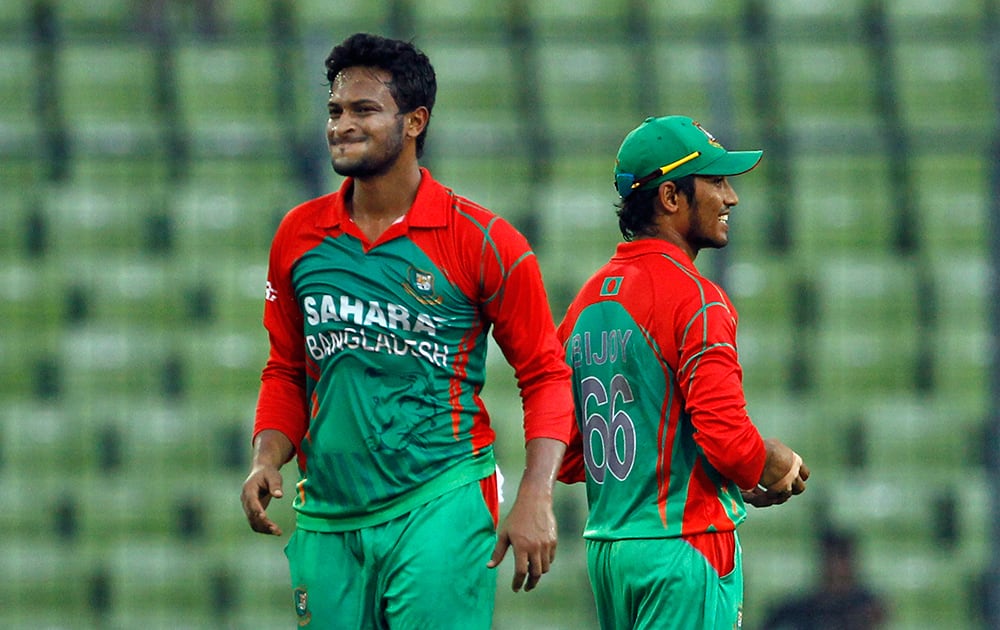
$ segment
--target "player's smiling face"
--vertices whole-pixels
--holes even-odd
[[[395,164],[404,146],[404,120],[390,91],[391,75],[384,70],[366,67],[349,67],[340,72],[332,83],[328,107],[327,137],[334,171],[343,176],[369,177],[385,173]]]
[[[687,210],[689,218],[687,236],[688,241],[695,251],[704,248],[720,248],[728,245],[728,224],[731,208],[738,203],[738,197],[726,177],[718,176],[696,176],[694,197]]]

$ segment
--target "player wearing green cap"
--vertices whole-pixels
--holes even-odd
[[[558,478],[566,482],[586,482],[589,513],[585,531],[589,572],[602,629],[729,629],[741,626],[743,589],[740,548],[735,529],[746,517],[745,501],[760,507],[777,504],[803,491],[810,471],[796,453],[776,439],[763,440],[747,413],[736,346],[737,311],[721,287],[701,275],[693,263],[700,248],[723,248],[729,241],[729,214],[739,200],[728,178],[752,170],[761,159],[761,151],[728,151],[698,123],[682,115],[648,119],[625,137],[616,159],[615,184],[620,196],[619,226],[625,239],[610,260],[587,281],[568,309],[558,333],[572,371],[577,423]]]
[[[334,171],[346,178],[339,190],[297,206],[281,222],[271,247],[264,317],[271,351],[263,374],[254,428],[254,457],[241,497],[247,518],[255,532],[282,534],[265,512],[270,500],[283,495],[280,467],[297,455],[299,478],[295,491],[296,529],[286,548],[299,625],[318,628],[485,629],[492,625],[497,565],[512,546],[514,558],[513,590],[532,589],[554,560],[557,533],[550,494],[573,419],[568,367],[563,360],[536,259],[525,238],[504,220],[440,184],[418,163],[435,99],[436,79],[428,58],[409,43],[360,33],[335,46],[325,63],[330,87],[327,137]],[[515,371],[523,406],[527,460],[515,501],[499,529],[494,431],[480,395],[485,380],[487,336],[491,332]]]

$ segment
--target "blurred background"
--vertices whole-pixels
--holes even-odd
[[[754,511],[741,529],[746,577],[745,629],[762,630],[773,610],[829,576],[818,542],[828,529],[854,536],[856,572],[890,628],[1000,628],[997,525],[998,466],[995,343],[1000,67],[997,0],[388,0],[3,0],[0,4],[0,522],[0,626],[7,628],[294,628],[283,540],[251,534],[237,499],[249,462],[251,422],[268,341],[260,323],[268,245],[281,215],[298,203],[336,188],[324,139],[326,87],[322,62],[332,46],[359,29],[412,40],[429,55],[438,73],[439,91],[424,162],[438,179],[510,220],[531,239],[542,266],[557,321],[577,288],[609,255],[620,238],[613,211],[612,162],[622,137],[648,115],[692,115],[731,149],[765,149],[761,167],[733,181],[742,201],[731,219],[731,246],[699,256],[700,269],[727,288],[741,315],[739,338],[749,409],[760,429],[800,451],[815,473],[808,492],[783,507]],[[560,558],[535,592],[512,594],[510,558],[499,570],[496,628],[596,628],[580,536],[585,516],[583,487],[559,487],[556,495],[561,532]],[[498,451],[512,497],[523,461],[519,403],[511,372],[494,347],[485,395],[499,433]],[[286,501],[270,510],[291,531],[293,517]],[[845,606],[862,598],[820,594],[817,600]]]

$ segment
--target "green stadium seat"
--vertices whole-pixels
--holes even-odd
[[[575,42],[569,40],[545,42],[537,48],[538,80],[542,111],[528,115],[540,115],[549,130],[556,162],[587,155],[612,159],[626,133],[636,126],[645,116],[629,96],[635,84],[634,61],[628,50],[619,42]]]
[[[0,209],[11,212],[16,212],[13,208],[23,201],[36,202],[39,196],[38,192],[43,186],[43,182],[51,165],[43,158],[37,146],[26,155],[6,154],[2,157],[3,167],[0,171],[0,204],[4,204]]]
[[[122,265],[106,260],[103,265],[116,264],[117,273],[104,276],[100,283],[89,275],[82,288],[90,293],[89,320],[55,339],[64,355],[57,365],[68,401],[89,405],[95,390],[113,398],[134,396],[137,391],[181,402],[191,396],[203,401],[224,396],[224,392],[240,391],[254,399],[260,370],[266,357],[266,339],[260,327],[261,298],[244,294],[238,282],[232,289],[224,283],[232,277],[201,269],[204,278],[172,274],[155,265]],[[193,314],[185,294],[204,288],[212,294],[210,311],[207,315]],[[24,395],[39,389],[38,376],[28,372],[11,378],[4,386]],[[14,342],[5,342],[6,349],[37,361],[46,358]],[[136,313],[143,313],[144,324],[135,324]],[[263,284],[263,265],[257,287]],[[227,325],[237,332],[224,332]]]
[[[149,156],[163,153],[163,144],[160,139],[161,125],[155,87],[155,50],[145,41],[80,41],[70,40],[63,45],[57,58],[59,86],[56,93],[71,137],[73,151],[85,154],[136,155]]]
[[[294,112],[279,112],[278,107],[278,67],[274,50],[249,41],[230,41],[184,40],[177,46],[175,55],[178,103],[181,119],[190,134],[193,153],[197,156],[212,156],[277,155],[285,150],[286,134],[299,118]]]
[[[981,252],[986,247],[990,226],[989,216],[991,203],[989,163],[985,152],[971,151],[957,145],[917,152],[911,159],[913,190],[918,212],[917,218],[920,244],[926,254],[935,258],[945,260],[962,252]],[[950,182],[947,190],[939,184],[944,181]],[[949,154],[943,155],[940,149],[948,149]]]
[[[972,327],[966,328],[966,324],[957,322],[949,326],[943,327],[935,333],[935,387],[942,394],[968,402],[978,403],[981,407],[985,407],[987,387],[990,382],[991,355],[990,350],[993,340],[989,332],[981,328]]]
[[[833,325],[844,325],[846,329],[864,330],[869,325],[897,326],[907,328],[915,322],[918,296],[914,269],[905,260],[882,254],[861,259],[851,256],[830,256],[815,269],[820,299],[821,318]]]
[[[260,382],[260,374],[267,358],[268,348],[266,334],[260,323],[255,327],[245,322],[239,327],[240,333],[207,332],[192,339],[182,350],[191,385],[190,397],[193,402],[208,403],[224,394],[230,405],[243,404],[246,408],[244,414],[248,421],[252,418],[251,407],[255,404]],[[259,322],[262,309],[261,301],[249,300],[244,302],[242,310],[247,316],[242,319]]]
[[[964,628],[976,627],[974,620],[979,616],[982,605],[979,595],[977,582],[985,569],[980,561],[970,563],[944,551],[920,544],[905,546],[883,543],[872,543],[865,567],[866,573],[873,576],[873,580],[885,593],[892,606],[892,622],[895,627],[928,630],[945,627]]]
[[[25,519],[19,526],[41,534],[52,533],[52,524],[47,513],[41,506],[52,505],[71,488],[69,481],[58,469],[65,464],[87,469],[88,462],[82,457],[87,430],[82,426],[74,424],[62,405],[56,402],[37,402],[17,393],[4,392],[5,407],[0,415],[0,437],[3,441],[5,471],[9,471],[14,483],[6,485],[10,494],[6,495],[9,511],[3,517]],[[28,510],[37,501],[38,509]],[[31,477],[17,476],[31,472]]]
[[[111,617],[113,624],[120,627],[140,627],[165,628],[169,625],[207,629],[214,622],[216,628],[225,610],[214,611],[213,577],[219,570],[214,555],[206,552],[200,545],[136,535],[129,540],[120,541],[108,561],[114,596]]]
[[[946,548],[953,561],[973,566],[983,561],[983,556],[975,556],[982,549],[985,524],[974,520],[982,515],[983,506],[979,504],[989,491],[987,480],[982,471],[963,466],[924,466],[919,461],[910,466],[890,470],[886,467],[859,471],[830,468],[822,486],[822,492],[829,508],[828,512],[834,524],[862,534],[866,543],[892,545],[904,547]],[[941,497],[953,497],[958,530],[954,542],[939,540],[938,524]]]
[[[0,393],[17,398],[44,390],[36,389],[38,370],[47,371],[51,362],[49,358],[57,351],[64,323],[64,296],[62,290],[66,282],[66,269],[53,261],[22,260],[4,264],[0,273],[5,289],[4,299],[0,301],[0,314],[10,331],[32,330],[32,334],[7,334],[0,337],[0,343],[4,356],[13,358],[0,363]]]
[[[990,135],[982,132],[993,127],[996,121],[996,104],[991,96],[990,79],[992,70],[988,56],[983,54],[983,44],[975,39],[929,41],[922,37],[896,43],[892,52],[898,77],[898,99],[902,119],[913,135],[914,142],[930,152],[940,152],[942,148],[966,155],[986,149],[991,141]],[[963,137],[960,147],[952,147],[949,138]]]
[[[781,258],[751,251],[745,253],[741,233],[733,239],[741,241],[730,245],[732,253],[725,279],[725,287],[740,316],[739,334],[756,327],[774,327],[786,330],[792,315],[792,301],[795,297],[794,292],[795,274],[789,270],[787,262]],[[738,230],[744,230],[741,224]]]
[[[417,42],[434,63],[439,85],[433,120],[429,129],[424,162],[437,178],[478,203],[486,205],[495,200],[494,207],[502,201],[508,211],[525,212],[527,193],[525,189],[529,182],[527,155],[531,148],[524,138],[526,131],[517,109],[517,80],[509,52],[504,43],[488,41],[471,44],[465,42],[453,43],[449,38],[439,37]],[[503,181],[495,175],[502,172],[506,175]]]
[[[788,332],[790,324],[787,320],[777,322],[749,324],[746,314],[741,313],[741,322],[737,341],[745,391],[748,396],[761,392],[780,390],[787,387],[793,364],[793,348],[794,340]]]
[[[57,0],[59,19],[71,39],[89,38],[107,34],[138,33],[144,36],[155,27],[162,26],[153,23],[160,20],[172,33],[209,39],[237,34],[241,37],[261,37],[267,33],[272,17],[272,0],[205,0],[181,2],[162,0],[139,2],[128,0],[98,0],[83,3],[70,0]]]
[[[784,600],[801,585],[803,589],[812,581],[816,568],[812,546],[807,536],[789,536],[787,527],[780,530],[781,534],[772,531],[765,525],[776,518],[803,511],[803,506],[794,504],[796,499],[789,503],[775,508],[757,510],[753,508],[739,531],[744,577],[744,596],[743,627],[749,630],[767,630],[763,624],[770,603],[779,599]],[[812,527],[804,525],[805,530],[812,533]]]
[[[569,302],[587,279],[612,256],[617,245],[622,239],[619,229],[614,205],[618,200],[612,184],[612,169],[614,152],[585,153],[583,149],[575,159],[561,159],[554,161],[550,180],[536,192],[535,205],[543,236],[535,245],[553,308],[557,319],[561,319]]]
[[[26,258],[37,255],[44,250],[44,243],[31,244],[34,239],[45,241],[45,226],[40,218],[40,202],[34,198],[34,191],[29,191],[23,182],[13,181],[6,186],[0,185],[0,260],[7,265],[16,265]]]
[[[938,470],[943,476],[977,461],[979,454],[974,452],[982,434],[982,414],[955,404],[954,397],[917,397],[905,391],[871,399],[864,404],[861,410],[861,418],[865,425],[871,472],[876,476],[883,473],[890,475],[899,470],[918,469],[926,475]]]
[[[936,320],[933,325],[939,330],[963,330],[968,333],[987,332],[990,327],[990,318],[992,279],[991,263],[983,249],[971,249],[967,251],[953,251],[940,257],[931,258],[930,266],[936,301]]]
[[[526,3],[528,20],[539,38],[543,41],[566,39],[581,39],[614,40],[624,47],[628,43],[626,30],[629,20],[629,2],[602,2],[598,0],[532,0]]]
[[[671,25],[671,33],[685,33],[707,42],[709,38],[715,40],[723,33],[739,33],[744,19],[745,3],[728,0],[711,0],[697,3],[685,2],[681,0],[665,0],[660,2],[650,3],[649,9],[654,26],[654,33],[663,33],[664,26]],[[670,59],[670,57],[657,57],[657,59]]]
[[[919,40],[938,37],[944,35],[971,39],[983,35],[982,29],[987,25],[984,17],[991,0],[951,0],[946,3],[924,2],[913,2],[905,0],[888,0],[882,4],[890,27],[896,37]]]
[[[751,63],[758,53],[743,39],[734,37],[720,39],[717,33],[725,31],[725,19],[720,15],[720,21],[709,21],[711,35],[699,35],[668,19],[654,26],[654,33],[677,32],[678,38],[653,37],[652,51],[645,62],[638,67],[632,61],[623,76],[636,78],[641,86],[652,82],[655,111],[642,111],[628,117],[632,124],[622,132],[621,137],[648,115],[680,114],[689,116],[703,124],[727,148],[736,149],[754,146],[764,146],[768,139],[762,137],[762,119],[753,101],[756,81]],[[612,88],[607,94],[621,98]]]
[[[141,252],[148,242],[147,227],[148,216],[161,212],[169,196],[166,160],[155,159],[113,159],[80,157],[73,162],[69,179],[61,183],[48,185],[43,190],[42,207],[51,228],[52,246],[59,252],[73,251],[76,257],[84,260],[112,253]]]
[[[867,6],[866,0],[847,0],[818,2],[814,0],[786,0],[780,4],[768,4],[766,7],[769,19],[779,33],[783,33],[787,28],[799,35],[803,34],[799,29],[804,25],[808,27],[821,24],[825,27],[841,24],[851,24],[856,27]],[[829,32],[816,32],[810,27],[805,33],[817,35],[829,35]],[[835,36],[839,37],[842,33],[836,32]]]
[[[65,351],[71,354],[65,365],[67,400],[84,404],[91,401],[95,392],[114,397],[126,396],[136,392],[160,392],[162,388],[161,366],[169,351],[164,334],[143,334],[150,324],[162,327],[165,317],[151,310],[141,309],[157,316],[148,318],[150,323],[134,325],[120,313],[116,322],[113,313],[98,312],[101,322],[78,330],[69,335],[64,345]],[[129,291],[123,286],[136,281],[135,270],[125,270],[114,282],[117,290]],[[121,310],[129,309],[126,301]],[[97,304],[95,311],[105,305]],[[110,304],[106,310],[111,311]]]
[[[309,196],[292,175],[290,162],[281,156],[247,156],[242,158],[200,159],[191,164],[188,175],[174,186],[169,213],[177,228],[178,250],[193,262],[218,254],[255,258],[257,264],[266,264],[268,249],[280,219],[295,206],[307,200]]]
[[[520,596],[510,589],[510,578],[514,572],[506,559],[498,571],[493,630],[518,630],[531,627],[554,628],[597,628],[598,624],[589,583],[586,577],[586,566],[577,560],[585,557],[583,551],[568,551],[564,556],[564,539],[560,538],[560,571],[552,571],[543,578],[550,581],[546,603],[543,607]]]
[[[875,70],[868,57],[869,52],[852,41],[818,42],[806,39],[779,41],[774,50],[780,88],[778,99],[781,104],[783,116],[796,135],[811,135],[824,134],[824,140],[828,145],[856,138],[876,135],[880,127],[879,113],[876,108],[874,87],[879,79],[874,75]],[[869,142],[870,148],[876,144]]]
[[[914,361],[918,345],[916,277],[905,261],[887,256],[868,256],[862,259],[851,256],[831,257],[815,268],[820,319],[815,337],[814,360],[818,387],[832,394],[836,393],[855,400],[865,393],[883,392],[887,389],[911,387],[914,379]]]
[[[57,0],[53,3],[60,26],[70,39],[85,39],[94,38],[106,33],[129,33],[132,29],[134,16],[134,3],[126,0],[97,0],[86,2],[76,2],[72,0]]]
[[[765,160],[754,173],[733,180],[740,197],[727,250],[699,255],[699,269],[724,282],[741,316],[739,343],[750,416],[765,436],[777,436],[803,454],[815,473],[808,492],[783,507],[751,511],[741,531],[747,587],[745,628],[759,630],[765,606],[817,576],[812,535],[826,517],[862,533],[864,573],[892,602],[892,629],[976,628],[977,593],[972,586],[991,554],[990,488],[982,467],[990,394],[990,153],[996,121],[986,2],[882,2],[905,136],[906,181],[896,179],[885,156],[892,129],[883,127],[865,27],[872,4],[866,0],[654,2],[524,1],[525,16],[508,16],[509,3],[442,0],[412,3],[294,0],[295,36],[272,48],[272,0],[220,1],[223,30],[213,38],[199,32],[189,3],[173,8],[179,132],[191,140],[189,161],[174,171],[157,93],[158,53],[140,29],[132,2],[59,0],[53,5],[64,42],[55,51],[58,76],[38,75],[28,0],[0,1],[0,185],[0,316],[10,334],[0,335],[0,489],[0,524],[13,534],[0,560],[3,627],[259,628],[294,625],[283,545],[295,523],[288,499],[269,509],[287,531],[284,540],[256,535],[246,525],[237,496],[248,465],[252,419],[268,342],[261,321],[268,247],[280,217],[318,187],[332,191],[341,181],[329,168],[323,134],[327,85],[321,63],[333,45],[357,30],[414,38],[438,70],[439,92],[425,162],[446,185],[506,217],[532,237],[557,321],[577,289],[620,243],[610,169],[622,137],[647,115],[692,114],[731,149],[764,148]],[[508,591],[509,562],[498,580],[496,629],[596,626],[578,529],[585,511],[582,486],[560,487],[560,573],[533,604]],[[523,452],[520,403],[511,370],[492,340],[484,399],[498,430],[497,451],[512,495]],[[51,93],[66,117],[72,150],[64,181],[47,161],[33,95],[38,81],[58,81]],[[910,183],[918,248],[912,258],[894,258],[898,186]],[[772,251],[771,198],[788,191],[792,247],[779,255]],[[511,17],[528,19],[532,77],[521,76]],[[773,72],[777,110],[763,112],[756,100],[760,69]],[[915,363],[929,347],[932,388],[914,392]],[[517,90],[537,77],[537,107],[525,112]],[[788,173],[773,173],[781,140],[786,140]],[[766,19],[763,42],[747,38],[757,18]],[[281,53],[299,57],[292,72],[277,69]],[[792,377],[799,367],[811,377],[799,388]],[[296,478],[292,465],[285,468],[286,493]],[[305,186],[313,164],[323,175]],[[763,51],[775,65],[756,65]]]
[[[932,630],[944,627],[967,628],[976,627],[974,621],[977,603],[974,588],[975,569],[958,563],[945,552],[937,552],[918,545],[903,546],[880,540],[863,543],[859,549],[861,578],[885,599],[889,609],[888,627],[921,630]],[[741,530],[744,550],[744,565],[747,594],[744,615],[746,627],[761,628],[764,616],[771,605],[780,603],[820,581],[819,568],[812,545],[790,544],[784,540],[777,544],[766,540],[748,540],[752,522],[748,522]],[[793,509],[790,504],[778,509],[785,512]]]
[[[242,518],[241,509],[235,522],[242,530],[238,535],[230,536],[218,556],[237,582],[239,607],[232,614],[233,627],[248,628],[263,626],[277,628],[293,624],[295,616],[291,601],[292,591],[289,584],[287,560],[281,550],[294,527],[294,520],[287,502],[271,504],[268,512],[270,517],[279,523],[285,533],[283,538],[277,539],[252,533]],[[286,477],[286,484],[292,480]]]
[[[984,413],[989,380],[992,342],[990,338],[991,279],[990,264],[983,246],[974,247],[968,244],[945,248],[929,257],[929,281],[933,293],[926,299],[933,299],[932,321],[926,334],[931,335],[934,351],[933,377],[937,394],[954,400],[972,402]]]
[[[58,383],[44,382],[58,379],[52,368],[52,352],[40,350],[24,342],[5,340],[0,342],[0,350],[4,351],[4,356],[15,357],[16,363],[12,361],[0,367],[0,392],[5,398],[18,399],[35,397],[50,398],[58,396]],[[48,325],[44,335],[47,344],[54,345],[49,339],[55,335],[50,331],[56,327]]]
[[[225,32],[231,36],[237,34],[241,37],[254,35],[259,36],[266,36],[270,31],[274,17],[274,6],[283,0],[242,0],[235,2],[217,2]],[[285,0],[286,5],[294,5],[298,3]]]
[[[441,39],[456,41],[472,47],[486,40],[493,41],[504,40],[510,8],[506,2],[485,2],[474,0],[428,0],[411,4],[412,18],[412,33],[400,33],[396,35],[406,39],[413,38],[416,45],[426,52],[437,70],[437,64],[444,61],[441,55],[430,54],[428,48]],[[445,84],[439,81],[439,86]]]
[[[6,38],[15,39],[24,37],[27,33],[33,0],[10,0],[0,4],[0,33]]]
[[[963,146],[929,148],[914,154],[910,162],[915,196],[920,244],[926,254],[934,258],[961,257],[961,252],[982,252],[986,246],[990,227],[989,216],[990,203],[989,162],[985,152],[967,151]],[[946,149],[949,154],[945,156],[940,152]]]
[[[38,151],[37,144],[40,139],[40,128],[36,107],[38,73],[35,69],[33,45],[16,41],[0,41],[0,55],[5,61],[0,67],[0,155],[27,155]]]
[[[345,0],[341,2],[330,2],[326,0],[298,0],[294,3],[298,24],[298,31],[303,34],[303,40],[315,42],[319,49],[325,48],[324,57],[334,45],[355,32],[369,32],[389,35],[385,32],[389,22],[390,3],[371,2],[366,0]]]
[[[436,139],[436,145],[450,146],[454,143],[479,146],[492,139],[482,137],[484,132],[488,134],[512,134],[519,123],[520,114],[517,110],[517,85],[520,79],[516,76],[509,50],[504,42],[485,41],[472,45],[462,40],[456,41],[440,38],[417,43],[433,62],[438,83],[438,91],[434,111],[434,121],[428,133]],[[453,134],[451,142],[445,143],[437,139],[442,134]],[[455,127],[462,124],[477,128],[466,130]],[[513,138],[507,137],[504,142],[513,144]]]
[[[785,390],[795,367],[796,338],[793,327],[803,325],[795,320],[795,303],[799,298],[796,291],[796,276],[788,270],[788,261],[780,257],[761,255],[744,243],[744,221],[754,221],[744,216],[739,218],[733,243],[727,249],[731,254],[725,276],[724,285],[740,317],[737,335],[737,343],[743,371],[744,386],[748,395]]]
[[[9,603],[3,613],[4,626],[11,628],[30,627],[39,623],[48,627],[64,627],[69,618],[79,627],[98,623],[90,614],[87,605],[90,567],[76,548],[42,539],[34,532],[29,536],[13,534],[0,561],[0,570],[12,578],[0,584],[0,598]],[[31,605],[16,605],[12,603],[30,601]],[[25,526],[20,525],[10,531],[16,532]]]
[[[816,387],[826,395],[845,401],[856,402],[864,396],[913,387],[914,378],[914,362],[917,342],[915,332],[880,326],[866,325],[863,331],[850,331],[842,329],[843,323],[835,327],[821,328],[816,337],[816,347],[813,359]]]
[[[796,155],[790,165],[789,185],[792,190],[794,211],[792,230],[795,258],[807,264],[826,259],[831,254],[846,254],[853,252],[886,251],[890,247],[895,222],[899,214],[893,207],[890,193],[895,183],[891,180],[887,161],[880,153],[852,154],[824,154],[812,151]]]

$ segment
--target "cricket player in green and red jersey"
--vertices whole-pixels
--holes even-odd
[[[727,245],[730,213],[739,200],[727,177],[750,171],[761,159],[761,151],[729,152],[695,121],[681,115],[647,119],[624,139],[617,156],[615,179],[620,196],[619,225],[625,239],[608,263],[589,279],[571,304],[558,332],[572,371],[577,423],[558,478],[566,482],[586,481],[589,514],[585,530],[589,572],[602,629],[728,629],[740,627],[743,590],[740,549],[735,529],[746,517],[744,501],[760,507],[783,502],[804,490],[809,471],[799,456],[778,440],[763,440],[747,414],[736,347],[737,312],[723,289],[698,272],[693,262],[700,248]]]
[[[334,48],[325,62],[330,88],[327,134],[334,170],[346,178],[338,191],[297,206],[282,220],[271,247],[264,321],[271,342],[255,419],[253,463],[241,495],[245,513],[255,532],[282,534],[265,511],[271,499],[283,496],[280,467],[297,455],[299,478],[295,493],[296,531],[286,547],[299,625],[320,628],[489,628],[492,624],[497,567],[510,546],[514,554],[513,590],[532,590],[555,557],[556,533],[551,492],[573,420],[570,371],[563,358],[536,259],[525,238],[507,222],[435,181],[419,162],[436,91],[435,73],[427,57],[409,43],[357,33]],[[493,427],[479,394],[485,380],[487,336],[491,332],[515,372],[523,403],[526,465],[514,503],[500,527]]]

